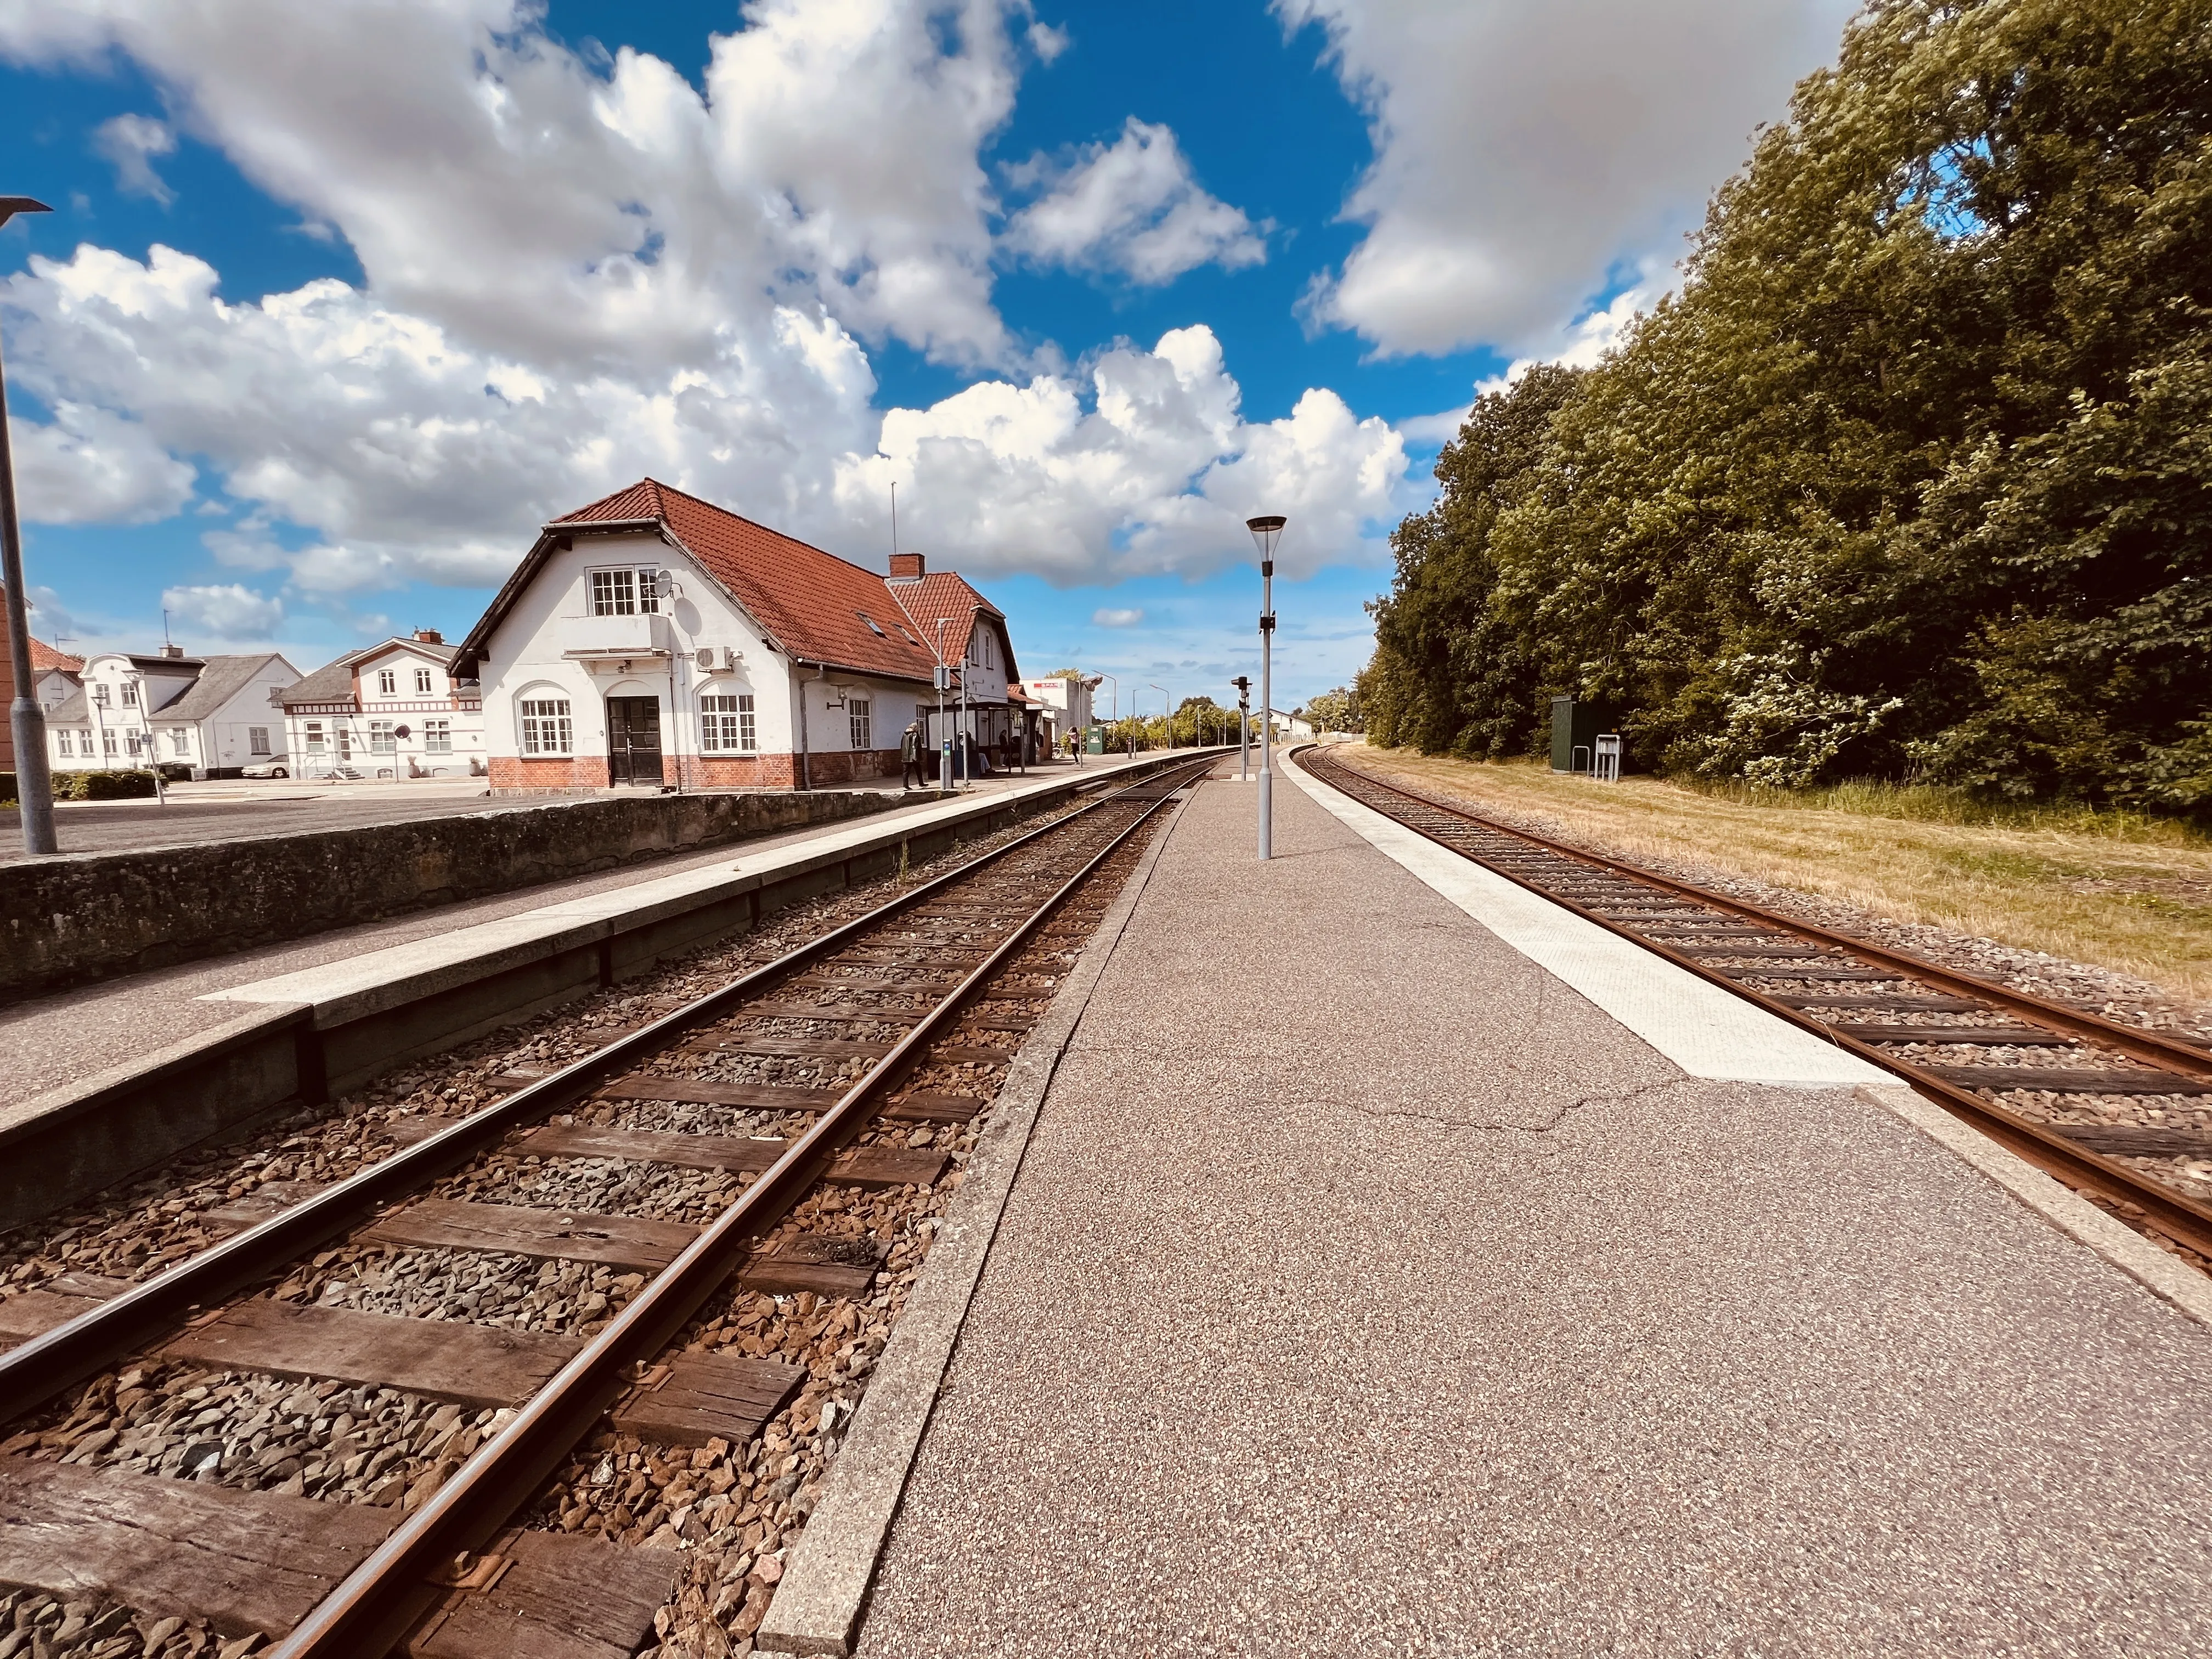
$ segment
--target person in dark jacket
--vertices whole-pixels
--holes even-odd
[[[919,719],[908,723],[902,734],[901,748],[902,767],[902,787],[923,787],[925,781],[921,760],[922,744],[922,725]]]

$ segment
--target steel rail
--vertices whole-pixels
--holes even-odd
[[[460,1552],[477,1547],[509,1520],[592,1429],[635,1364],[667,1345],[738,1264],[747,1240],[770,1225],[805,1193],[842,1146],[872,1115],[878,1098],[897,1083],[983,984],[1019,951],[1076,890],[1173,799],[1165,792],[1053,893],[777,1160],[479,1449],[270,1652],[268,1659],[351,1659],[386,1651],[422,1614],[424,1578]]]
[[[149,1346],[192,1315],[279,1269],[351,1226],[367,1211],[405,1195],[483,1152],[516,1127],[559,1110],[668,1045],[690,1028],[714,1021],[781,979],[853,943],[856,938],[1037,840],[1116,801],[1118,789],[958,866],[609,1044],[238,1234],[179,1261],[166,1271],[0,1355],[0,1424],[14,1420],[122,1356]],[[1134,784],[1150,783],[1173,767],[1160,767]]]
[[[1903,1079],[1939,1105],[2064,1183],[2140,1212],[2143,1223],[2201,1255],[2212,1259],[2212,1208],[2072,1143],[2057,1132],[1863,1041],[1832,1029],[1798,1009],[1746,986],[1694,957],[1642,935],[1601,914],[1480,858],[1415,823],[1395,817],[1403,827],[1836,1046]],[[1996,992],[2008,1012],[2041,1007],[2040,1001],[1841,935],[1503,823],[1464,808],[1373,777],[1340,761],[1325,758],[1316,766],[1308,745],[1292,752],[1294,759],[1326,783],[1325,768],[1340,770],[1378,790],[1630,879],[1728,910],[1898,969],[1899,978],[1928,979],[1970,995]],[[2162,1068],[2193,1077],[2204,1074],[2160,1059]],[[1788,978],[1788,969],[1777,968],[1771,977]]]

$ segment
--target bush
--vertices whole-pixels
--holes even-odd
[[[156,793],[155,776],[148,770],[81,771],[55,774],[53,793],[56,799],[89,801],[146,798]]]

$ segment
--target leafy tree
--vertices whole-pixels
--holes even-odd
[[[2212,21],[2201,0],[1875,0],[1848,28],[1837,66],[1800,83],[1788,122],[1761,133],[1750,165],[1716,195],[1680,286],[1595,370],[1540,369],[1479,402],[1438,464],[1439,501],[1398,527],[1393,590],[1376,607],[1376,653],[1358,683],[1372,740],[1492,757],[1537,747],[1549,698],[1562,693],[1613,703],[1634,751],[1668,768],[1796,785],[1852,774],[1918,776],[1999,793],[2114,798],[2195,806],[2212,793]]]

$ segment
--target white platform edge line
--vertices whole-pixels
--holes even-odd
[[[1287,768],[1294,782],[1324,810],[1511,948],[1543,968],[1690,1075],[1710,1080],[1755,1082],[1789,1086],[1850,1087],[1888,1081],[1888,1073],[1510,880],[1433,842],[1308,775],[1293,762]]]
[[[1901,1082],[1860,1086],[1856,1092],[1934,1139],[2062,1232],[2095,1253],[2162,1300],[2208,1327],[2212,1327],[2212,1280],[2151,1243],[2050,1176]]]

